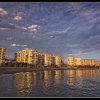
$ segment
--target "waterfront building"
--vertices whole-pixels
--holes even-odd
[[[43,65],[46,66],[50,66],[52,63],[52,55],[48,53],[44,53],[43,55],[44,63]]]
[[[38,64],[38,51],[30,48],[26,48],[26,49],[18,51],[15,53],[15,58],[16,62],[17,62],[21,63],[20,62],[31,64],[36,65]]]
[[[75,66],[81,66],[82,64],[82,59],[78,57],[76,57],[74,58],[75,64]]]
[[[53,56],[53,64],[59,67],[61,67],[62,61],[61,57],[59,56]]]
[[[95,66],[100,67],[100,61],[96,61],[96,62]]]
[[[41,65],[39,66],[44,65],[44,53],[38,53],[38,65]]]
[[[0,47],[0,64],[4,63],[5,59],[5,55],[6,49],[2,47]]]
[[[94,59],[82,59],[82,66],[95,66],[96,62],[96,60]]]
[[[95,66],[96,64],[96,60],[94,59],[90,59],[90,66]]]
[[[68,66],[71,67],[75,66],[75,58],[71,56],[69,57],[67,57],[66,61]]]
[[[52,55],[48,53],[38,53],[38,65],[39,65],[42,66],[40,65],[47,67],[45,66],[50,66],[52,63]]]
[[[67,63],[67,66],[71,66],[69,67],[73,66],[77,66],[75,67],[82,66],[80,67],[86,66],[91,67],[95,66],[93,67],[97,66],[100,66],[99,62],[97,61],[95,60],[97,59],[82,59],[78,57],[67,57],[67,61],[66,59]]]
[[[89,59],[84,59],[84,66],[89,66],[90,64],[89,63]]]
[[[81,59],[81,66],[85,66],[85,59]]]

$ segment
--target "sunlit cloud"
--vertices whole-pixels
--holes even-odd
[[[17,12],[17,15],[12,19],[18,21],[19,21],[23,19],[22,15],[23,16],[24,15],[23,12]]]
[[[5,9],[1,8],[0,9],[0,17],[2,17],[8,14],[8,13]]]
[[[16,15],[13,19],[17,21],[23,20],[22,19],[22,17],[17,15],[17,17]]]

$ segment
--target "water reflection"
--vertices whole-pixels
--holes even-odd
[[[99,81],[97,77],[100,73],[100,70],[66,70],[65,72],[67,76],[67,84],[70,86],[74,86],[83,87],[81,86],[85,85],[83,81],[86,80],[84,81],[88,80],[91,81],[89,80],[94,81]]]
[[[59,96],[57,95],[61,96],[63,95],[64,97],[69,96],[85,96],[83,95],[89,96],[93,95],[92,96],[97,94],[100,95],[99,90],[100,92],[100,89],[98,88],[100,85],[100,70],[54,70],[50,71],[41,71],[27,72],[23,72],[7,75],[0,75],[0,96],[5,95],[10,95],[23,97],[37,96]],[[6,88],[6,93],[5,91]]]
[[[28,72],[22,73],[24,72],[20,73],[17,73],[13,75],[13,80],[14,86],[18,92],[18,95],[21,96],[27,96],[29,94],[30,94],[31,90],[32,92],[33,83],[35,86],[35,82],[33,81],[34,77],[33,79],[33,73],[32,72]]]
[[[44,73],[44,80],[49,80],[51,76],[51,71],[44,71],[43,75]]]
[[[1,75],[0,77],[0,89],[2,89],[3,85],[3,79]]]

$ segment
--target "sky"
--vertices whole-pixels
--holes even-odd
[[[69,56],[73,56],[77,57],[86,58],[100,59],[100,3],[82,3],[74,2],[50,3],[44,2],[46,3],[40,2],[42,3],[36,2],[38,3],[17,3],[11,2],[13,3],[0,3],[0,46],[6,48],[6,57],[14,58],[14,53],[19,50],[27,48],[32,48],[38,50],[38,52],[47,52],[56,55],[61,56],[63,60],[64,59]]]

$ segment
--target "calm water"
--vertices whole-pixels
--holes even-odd
[[[23,72],[12,74],[4,74],[0,75],[0,97],[100,97],[100,70],[58,70],[54,71],[41,71],[27,72]]]

